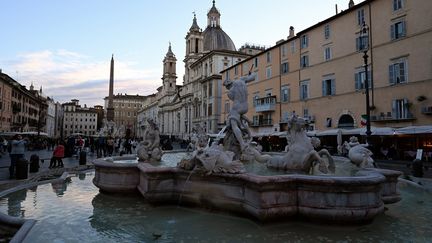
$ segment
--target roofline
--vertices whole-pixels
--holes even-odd
[[[297,33],[298,37],[299,36],[319,26],[329,22],[335,19],[352,12],[364,6],[365,5],[367,5],[376,0],[366,0],[362,2],[357,4],[356,4],[352,7],[342,11],[341,12],[326,19],[317,23],[317,24],[311,26]]]

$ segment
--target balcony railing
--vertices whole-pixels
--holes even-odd
[[[252,127],[265,126],[272,126],[273,124],[273,123],[272,119],[260,119],[258,120],[254,120],[251,125]]]
[[[432,115],[432,106],[423,106],[421,110],[422,114],[431,115]]]
[[[373,122],[400,122],[411,121],[416,120],[412,113],[407,113],[407,115],[401,117],[397,116],[391,112],[387,112],[387,114],[382,113],[379,115],[371,115],[370,120]]]
[[[258,112],[262,112],[273,111],[275,110],[276,102],[276,96],[266,96],[268,97],[260,98],[255,100],[255,111]]]

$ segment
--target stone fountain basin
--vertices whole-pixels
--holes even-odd
[[[402,199],[396,189],[397,178],[402,174],[397,171],[378,169],[368,169],[362,170],[352,177],[320,176],[302,175],[296,174],[265,176],[246,173],[242,174],[220,174],[204,175],[196,174],[173,167],[156,167],[147,163],[129,164],[117,164],[101,159],[94,161],[96,174],[93,182],[101,191],[119,193],[127,193],[139,191],[148,202],[155,204],[167,204],[195,206],[220,210],[253,217],[261,221],[279,220],[298,217],[340,223],[368,223],[377,215],[383,212],[385,203],[394,203]]]

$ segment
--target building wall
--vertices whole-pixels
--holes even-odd
[[[249,102],[248,118],[252,120],[254,116],[264,114],[254,109],[253,97],[258,94],[260,98],[264,96],[267,90],[272,89],[272,95],[276,95],[276,103],[273,110],[266,112],[271,114],[272,126],[267,124],[252,127],[255,133],[275,131],[284,128],[284,118],[293,112],[301,116],[307,116],[313,123],[314,129],[323,130],[338,127],[341,116],[347,114],[354,119],[353,127],[361,127],[361,118],[366,112],[364,89],[356,89],[356,73],[364,71],[363,51],[357,51],[356,42],[361,27],[358,23],[358,11],[363,9],[366,22],[370,27],[371,48],[368,53],[368,66],[371,71],[373,88],[370,92],[372,126],[387,126],[396,127],[431,124],[432,120],[428,110],[432,105],[432,97],[427,91],[432,85],[431,59],[432,55],[431,43],[432,37],[432,17],[429,13],[432,8],[432,2],[414,1],[402,1],[406,4],[401,10],[393,11],[393,0],[376,0],[365,2],[298,33],[295,37],[268,49],[264,52],[226,70],[222,75],[224,81],[227,75],[232,79],[238,78],[240,74],[234,75],[235,68],[242,70],[241,75],[247,74],[247,68],[258,59],[258,66],[253,69],[258,75],[258,79],[248,84]],[[406,63],[405,70],[407,81],[399,84],[391,84],[389,67],[402,59]],[[405,20],[406,36],[395,40],[391,39],[391,25],[401,20]],[[309,97],[305,100],[300,99],[300,83],[306,79],[309,83]],[[323,96],[323,80],[334,80],[335,92]],[[397,117],[394,104],[396,100],[406,100],[403,106],[406,112],[405,116]],[[290,87],[290,102],[281,102],[281,88],[286,85]],[[296,50],[293,54],[289,47],[286,59],[281,54],[285,45],[289,46],[295,41]],[[289,73],[280,74],[281,65],[285,60],[289,62]],[[301,66],[302,55],[308,55],[309,64],[306,68]],[[308,47],[301,48],[302,35],[308,35]],[[331,49],[330,59],[326,60],[324,55],[327,47]],[[326,25],[331,29],[329,37],[325,38]],[[229,102],[225,91],[222,100],[222,104]],[[272,56],[271,62],[266,62],[267,52]],[[267,77],[266,71],[270,67],[272,71],[271,77]],[[222,117],[226,118],[228,111],[224,110]],[[419,96],[426,98],[420,102]]]
[[[10,131],[11,127],[12,115],[12,101],[11,97],[12,93],[12,88],[6,81],[1,78],[0,79],[0,131],[4,132],[9,131]]]

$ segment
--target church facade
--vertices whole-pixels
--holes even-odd
[[[163,61],[162,86],[157,89],[157,93],[151,96],[138,114],[138,124],[143,128],[146,124],[146,119],[150,118],[158,122],[161,134],[184,139],[188,139],[194,126],[199,125],[208,133],[216,133],[223,127],[224,122],[221,118],[222,109],[221,104],[223,89],[221,71],[263,50],[262,47],[243,46],[238,52],[230,37],[224,32],[220,24],[220,13],[213,0],[213,5],[207,14],[207,25],[204,31],[199,27],[195,14],[190,28],[186,35],[186,46],[184,62],[185,73],[182,85],[177,85],[176,65],[177,61],[170,45]]]

